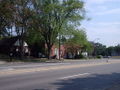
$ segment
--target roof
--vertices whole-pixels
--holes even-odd
[[[22,41],[18,40],[14,43],[14,46],[20,46],[20,42]],[[24,40],[23,45],[24,46],[28,46],[28,45]]]
[[[20,41],[18,40],[19,38],[19,36],[15,36],[17,37],[5,38],[1,40],[0,41],[0,46],[20,46]],[[24,46],[28,46],[28,45],[24,40]]]

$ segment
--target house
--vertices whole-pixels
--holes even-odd
[[[73,52],[67,49],[70,48],[69,46],[65,45],[60,45],[60,50],[59,52],[59,47],[58,47],[55,45],[54,44],[51,50],[51,55],[49,56],[54,57],[55,55],[58,60],[59,58],[59,54],[61,59],[66,58],[68,59],[77,58],[76,55],[80,55],[80,51],[78,49],[77,53],[75,52]],[[60,51],[60,55],[59,53]],[[86,53],[85,54],[86,56]],[[73,56],[73,54],[74,54],[74,55]]]
[[[18,39],[20,38],[18,35],[17,37],[5,38],[1,40],[0,41],[0,53],[9,55],[11,52],[12,52],[14,56],[19,56],[16,54],[19,54],[20,50],[20,46],[21,40]],[[30,51],[28,47],[28,45],[24,40],[23,45],[23,50],[25,51],[22,51],[26,54],[24,55],[28,55],[30,52]]]
[[[60,58],[64,58],[65,54],[65,49],[64,45],[60,45],[60,50],[59,52],[59,47],[58,47],[54,45],[53,46],[51,50],[51,55],[49,56],[54,57],[55,55],[57,59],[59,59],[59,55],[60,55]],[[59,53],[60,53],[61,54],[59,54]]]

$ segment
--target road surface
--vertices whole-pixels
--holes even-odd
[[[7,66],[6,72],[9,72],[9,68],[13,68],[14,69],[10,71],[20,70],[23,69],[24,66],[25,70],[30,69],[28,68],[33,69],[33,71],[20,73],[12,73],[14,74],[5,73],[5,75],[1,74],[0,77],[0,90],[120,90],[120,61],[119,61],[115,63],[110,63],[113,61],[108,62],[108,63],[104,61],[84,61],[81,65],[81,62],[77,61],[72,63],[72,62],[57,63],[43,64],[45,65],[39,64],[29,64],[28,66],[26,65]],[[40,68],[49,68],[46,70],[38,71],[34,71],[34,69],[39,67],[40,70]],[[1,72],[5,71],[4,70],[5,65],[1,66]],[[52,67],[57,68],[55,69],[51,69]],[[98,64],[98,63],[102,63],[103,64]],[[60,70],[59,68],[60,66]],[[80,67],[81,66],[83,67]],[[8,68],[8,71],[7,70]]]

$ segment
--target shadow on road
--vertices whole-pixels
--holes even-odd
[[[120,90],[120,73],[111,73],[113,74],[98,75],[92,75],[88,77],[78,78],[65,80],[61,80],[54,83],[51,84],[56,87],[55,89],[51,88],[53,89],[50,88],[46,89],[33,89],[36,90]]]

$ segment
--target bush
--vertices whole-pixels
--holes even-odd
[[[97,55],[96,58],[101,59],[102,57],[102,55]]]
[[[83,59],[84,57],[81,53],[80,55],[76,55],[75,58],[76,59]]]

